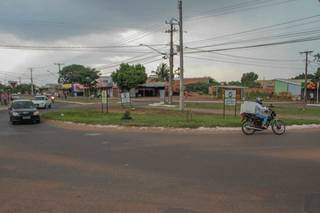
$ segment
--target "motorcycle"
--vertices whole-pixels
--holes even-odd
[[[267,121],[265,127],[262,126],[262,120],[255,115],[256,114],[247,113],[243,113],[241,114],[242,118],[242,132],[246,135],[252,135],[256,133],[257,132],[267,130],[270,126],[274,134],[279,135],[283,135],[286,131],[286,126],[284,122],[280,120],[276,119],[277,115],[273,110],[269,109],[268,112],[269,112],[269,116]]]

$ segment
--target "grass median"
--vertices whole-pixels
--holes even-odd
[[[107,113],[102,113],[93,109],[70,109],[53,112],[44,113],[43,118],[51,120],[64,121],[87,124],[108,125],[133,126],[142,127],[162,127],[185,128],[214,127],[241,127],[241,121],[240,117],[228,116],[224,119],[221,115],[192,113],[192,116],[185,112],[183,113],[178,111],[149,109],[139,109],[131,111],[132,120],[123,120],[124,110],[118,110]],[[320,120],[300,119],[293,119],[289,118],[283,120],[289,125],[316,124],[320,124]]]

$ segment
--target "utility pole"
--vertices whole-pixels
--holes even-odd
[[[64,65],[64,63],[54,63],[54,65],[57,65],[59,70],[59,76],[61,71],[61,67]],[[58,80],[58,81],[60,81]],[[60,82],[59,83],[60,83]]]
[[[174,73],[173,75],[174,63],[174,55],[177,55],[174,53],[174,49],[173,36],[174,32],[177,32],[177,29],[175,29],[175,25],[178,25],[178,21],[174,18],[173,18],[169,21],[165,21],[167,22],[165,23],[170,25],[170,29],[166,31],[166,33],[170,33],[170,51],[169,62],[170,66],[169,79],[169,104],[171,105],[173,102],[172,98],[173,96],[173,79]]]
[[[34,96],[34,89],[33,76],[33,68],[30,68],[30,73],[31,87],[31,95]]]
[[[307,102],[307,91],[308,75],[308,71],[309,55],[313,53],[313,51],[303,51],[305,52],[300,52],[300,54],[305,54],[306,58],[305,61],[305,78],[304,93],[304,102],[306,108]]]
[[[183,33],[183,5],[182,0],[178,0],[179,18],[179,24],[180,42],[180,81],[180,96],[179,105],[180,111],[183,111],[184,109],[184,52]]]

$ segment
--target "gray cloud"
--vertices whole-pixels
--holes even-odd
[[[146,24],[155,22],[162,23],[165,19],[176,15],[177,11],[177,0],[89,0],[17,0],[2,0],[0,3],[0,32],[14,34],[20,38],[26,40],[41,40],[46,41],[81,35],[110,31],[119,28],[127,28],[131,27],[138,28],[145,28]],[[219,6],[221,0],[215,1],[206,0],[201,2],[188,0],[184,2],[186,8],[191,11],[198,11],[209,5]]]

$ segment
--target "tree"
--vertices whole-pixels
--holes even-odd
[[[25,94],[29,93],[27,94],[31,94],[31,84],[21,84],[17,85],[14,89],[13,87],[13,93],[18,93]]]
[[[300,80],[305,79],[305,73],[301,73],[303,74],[300,74],[294,77],[293,79],[296,80]],[[309,79],[313,79],[314,77],[314,75],[312,74],[308,74],[307,77]]]
[[[243,84],[239,81],[232,81],[227,84],[230,86],[240,86]]]
[[[119,69],[112,73],[112,78],[113,80],[118,86],[121,90],[129,91],[131,89],[136,87],[140,84],[144,84],[145,83],[147,79],[147,75],[144,66],[140,64],[134,65],[124,64],[124,63],[120,65]]]
[[[99,77],[99,71],[96,70],[88,67],[84,67],[83,65],[78,65],[74,64],[74,65],[67,66],[62,69],[59,73],[59,82],[64,84],[71,83],[79,83],[85,85],[90,85],[95,84],[95,82]]]
[[[244,73],[241,79],[241,84],[244,86],[251,88],[259,86],[259,84],[255,81],[257,81],[259,77],[258,74],[254,73],[255,72],[252,72],[248,73]]]
[[[165,82],[165,81],[169,81],[170,71],[170,70],[167,64],[165,63],[161,63],[157,68],[157,70],[152,72],[157,76],[158,81]]]
[[[316,82],[320,82],[320,69],[319,67],[314,75],[313,81]]]

